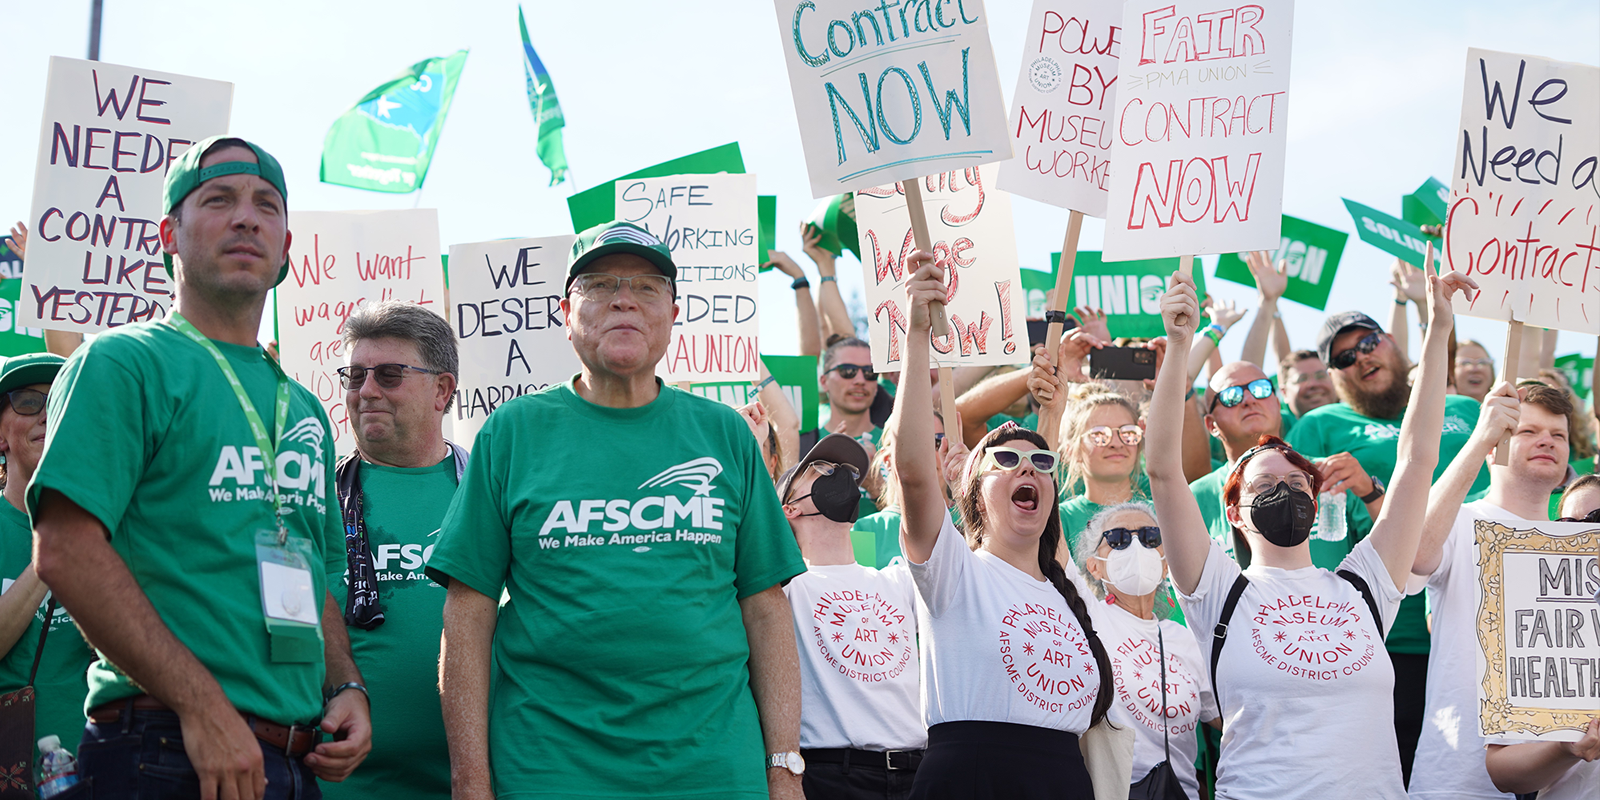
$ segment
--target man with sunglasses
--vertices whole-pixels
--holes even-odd
[[[805,453],[830,433],[840,433],[856,440],[870,461],[881,438],[882,430],[873,418],[875,401],[882,390],[878,383],[878,374],[873,370],[870,347],[866,341],[853,337],[837,339],[825,349],[820,364],[819,386],[828,410],[827,418],[818,428],[799,433],[799,450]],[[860,512],[864,517],[877,512],[875,498],[882,488],[870,475],[863,485],[860,500]]]
[[[798,752],[800,685],[792,618],[780,584],[805,570],[754,437],[741,416],[717,402],[665,387],[656,376],[678,310],[672,252],[649,231],[617,221],[580,232],[573,245],[561,311],[582,371],[568,381],[504,403],[490,415],[473,443],[473,454],[425,570],[446,588],[440,682],[455,799],[480,800],[502,793],[535,792],[561,797],[800,798],[803,766]]]

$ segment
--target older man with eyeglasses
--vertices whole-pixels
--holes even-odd
[[[524,793],[566,797],[801,798],[799,740],[800,682],[791,613],[780,584],[806,570],[757,446],[743,418],[722,404],[664,386],[656,376],[677,312],[672,254],[653,234],[627,222],[611,222],[582,232],[574,242],[561,312],[583,370],[569,381],[498,406],[474,440],[473,454],[426,571],[447,587],[440,681],[456,799]]]

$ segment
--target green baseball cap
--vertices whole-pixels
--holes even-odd
[[[66,361],[63,357],[49,353],[33,353],[8,358],[0,368],[0,395],[32,384],[51,384]]]
[[[220,135],[207,138],[198,142],[172,163],[165,177],[163,205],[163,215],[170,214],[190,194],[209,179],[234,174],[248,174],[257,175],[277,189],[287,205],[286,183],[280,163],[262,148],[238,137]],[[238,161],[222,162],[202,169],[200,165],[205,155],[219,145],[229,147],[242,146],[248,148],[256,155],[258,162]],[[274,285],[280,284],[288,275],[289,262],[287,258]],[[162,253],[168,275],[172,274],[173,262],[170,254]]]
[[[613,221],[592,227],[578,234],[573,244],[569,259],[569,271],[566,287],[568,291],[574,279],[594,260],[607,255],[623,253],[638,256],[648,261],[669,279],[675,281],[677,271],[668,247],[644,228],[627,222]]]

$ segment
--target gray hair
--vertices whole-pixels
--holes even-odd
[[[396,300],[385,300],[361,306],[346,322],[343,337],[344,346],[349,350],[357,341],[387,338],[410,342],[416,347],[424,368],[459,377],[459,357],[456,337],[449,324],[441,316],[412,302]],[[445,407],[447,413],[453,401],[452,397]]]
[[[1105,584],[1088,571],[1088,562],[1097,555],[1102,537],[1112,518],[1124,512],[1135,511],[1145,514],[1152,520],[1157,520],[1154,506],[1148,502],[1134,500],[1113,505],[1104,508],[1090,518],[1078,539],[1072,555],[1081,568],[1084,579],[1097,598],[1104,599],[1106,595]]]

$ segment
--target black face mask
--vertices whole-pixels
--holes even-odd
[[[818,513],[801,514],[800,516],[811,516],[819,514],[834,522],[852,523],[858,519],[859,511],[860,491],[854,478],[846,468],[836,468],[831,475],[819,476],[813,483],[809,494],[790,500],[793,504],[810,497]]]
[[[1282,547],[1293,547],[1307,540],[1316,520],[1315,502],[1309,493],[1294,490],[1281,480],[1270,492],[1259,495],[1251,505],[1251,522],[1269,543]]]

